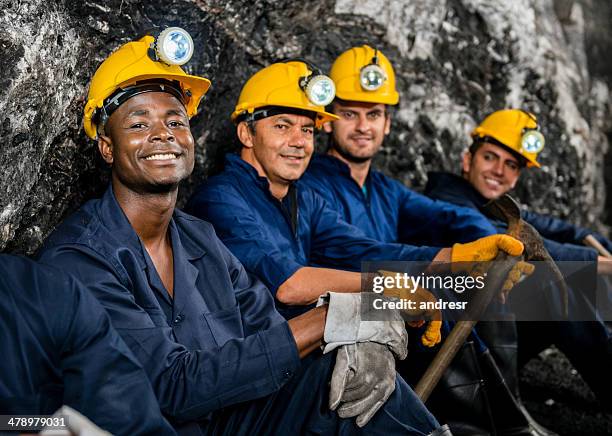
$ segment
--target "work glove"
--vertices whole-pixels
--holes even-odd
[[[508,235],[500,234],[484,237],[472,242],[463,244],[458,243],[453,245],[451,253],[452,268],[454,272],[470,272],[474,262],[485,262],[494,260],[501,250],[512,256],[518,256],[522,254],[524,249],[522,242]]]
[[[395,389],[396,372],[395,367],[395,358],[387,346],[372,341],[345,345],[338,349],[336,360],[330,383],[330,389],[329,406],[331,410],[337,410],[338,415],[342,418],[356,417],[356,423],[359,428],[365,426],[378,410],[384,404]]]
[[[319,298],[317,306],[328,304],[328,308],[324,333],[324,353],[328,353],[339,346],[361,342],[374,342],[385,345],[400,359],[404,359],[407,354],[408,337],[404,322],[398,310],[387,309],[378,311],[377,315],[382,320],[372,321],[362,321],[361,316],[362,309],[360,293],[340,293],[330,292]]]
[[[500,250],[505,252],[511,256],[517,256],[522,254],[524,250],[524,246],[521,241],[508,235],[500,234],[485,237],[469,243],[463,244],[456,244],[452,246],[451,259],[452,263],[451,268],[453,272],[467,272],[474,276],[483,275],[489,265],[483,262],[493,261],[498,255]],[[523,261],[519,261],[508,274],[498,298],[504,304],[510,290],[525,276],[531,275],[535,268],[533,265]]]
[[[508,295],[512,288],[526,277],[531,275],[535,269],[534,265],[524,261],[519,261],[510,271],[502,287],[502,290],[498,297],[501,303],[505,304]]]
[[[429,320],[428,324],[424,333],[421,337],[421,341],[424,346],[433,347],[441,341],[442,312],[438,309],[420,309],[420,302],[436,302],[435,296],[426,289],[419,286],[413,293],[411,288],[400,288],[394,287],[390,288],[384,287],[383,296],[405,300],[413,301],[417,304],[415,309],[402,309],[403,314],[410,318],[419,320],[406,322],[412,327],[420,327],[424,324],[425,320]],[[397,273],[390,271],[380,270],[378,273],[385,277],[395,277]]]

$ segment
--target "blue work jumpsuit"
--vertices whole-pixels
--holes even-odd
[[[108,316],[98,302],[78,281],[54,268],[38,264],[28,259],[2,254],[0,258],[0,353],[4,356],[0,360],[0,415],[51,415],[63,405],[68,405],[84,415],[100,427],[117,435],[175,435],[174,431],[162,416],[152,388],[141,366],[111,324]]]
[[[58,227],[43,246],[41,260],[61,267],[73,273],[86,284],[109,313],[114,326],[142,364],[150,379],[162,410],[185,434],[276,434],[316,432],[334,434],[386,433],[426,434],[438,425],[435,419],[424,411],[412,422],[413,414],[423,411],[402,407],[415,401],[413,392],[400,384],[385,407],[360,431],[352,420],[341,419],[327,407],[329,381],[333,367],[333,352],[324,356],[314,353],[300,362],[295,342],[286,321],[276,312],[271,294],[261,282],[249,274],[216,236],[210,224],[176,210],[169,226],[174,259],[174,297],[170,298],[145,248],[117,202],[111,186],[102,199],[90,201]]]

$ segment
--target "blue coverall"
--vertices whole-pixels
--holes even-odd
[[[348,222],[360,228],[367,236],[386,242],[399,242],[419,245],[423,244],[449,247],[458,242],[465,243],[497,232],[496,228],[479,212],[447,202],[431,199],[408,188],[399,182],[371,168],[362,188],[351,176],[350,167],[342,161],[330,155],[315,155],[301,181],[313,189]],[[495,342],[484,341],[475,330],[453,361],[428,404],[438,417],[451,425],[454,431],[460,434],[472,434],[492,431],[483,420],[478,427],[479,417],[488,414],[483,410],[492,410],[495,427],[499,432],[507,426],[515,426],[524,420],[520,413],[512,414],[507,406],[514,401],[508,391],[497,388],[503,382],[498,375],[500,369],[512,389],[516,382],[516,360],[515,327],[513,323],[480,323],[494,326]],[[411,332],[411,358],[400,364],[400,371],[410,383],[416,384],[440,347],[429,349],[416,346],[419,332]],[[447,336],[454,323],[444,321],[442,335]],[[483,376],[486,380],[486,402],[480,393]],[[497,308],[501,313],[496,316],[510,317],[503,306]],[[500,368],[484,375],[485,369],[494,366]],[[488,346],[496,359],[494,363],[489,357]],[[499,419],[500,412],[508,418],[504,421]],[[476,403],[476,398],[481,398],[484,406]],[[472,341],[475,348],[472,352]]]
[[[519,342],[519,364],[523,364],[543,348],[553,343],[564,352],[607,409],[612,410],[612,376],[609,371],[612,366],[612,337],[609,330],[603,322],[597,320],[586,322],[517,322]],[[598,255],[593,249],[579,245],[584,237],[592,232],[557,219],[522,210],[522,217],[539,231],[544,238],[545,245],[552,258],[557,261],[571,261],[592,262],[594,267]],[[470,207],[485,214],[482,208],[487,201],[468,181],[459,176],[448,173],[429,173],[429,179],[424,193],[434,198],[456,203],[466,207]],[[581,290],[570,289],[570,301],[575,300],[580,301]],[[600,235],[593,234],[605,247],[612,248],[611,243]],[[497,226],[500,233],[505,231],[505,224],[491,218],[491,222]]]
[[[271,195],[267,179],[259,176],[254,168],[238,156],[230,154],[226,158],[226,166],[222,173],[210,178],[197,189],[187,204],[187,211],[212,223],[220,238],[245,266],[250,271],[260,277],[274,294],[278,287],[303,266],[321,266],[356,271],[360,270],[362,260],[431,261],[441,248],[433,246],[417,246],[381,242],[366,235],[361,229],[348,223],[315,192],[299,180],[292,185],[287,196],[281,202]],[[462,232],[483,235],[495,230],[486,220],[469,210],[449,207],[447,217],[450,222],[453,216],[460,223]],[[291,317],[291,308],[280,306],[286,316]],[[298,308],[292,310],[305,311],[304,307]]]
[[[84,282],[107,310],[115,327],[145,368],[163,411],[176,423],[193,423],[180,432],[201,430],[204,434],[296,434],[310,431],[334,434],[427,434],[439,425],[399,377],[395,391],[386,404],[363,429],[359,430],[352,419],[341,419],[327,407],[329,379],[333,368],[333,352],[322,357],[315,352],[300,362],[295,342],[286,321],[276,312],[271,294],[261,282],[249,274],[216,236],[210,224],[176,210],[169,225],[174,261],[174,298],[170,298],[145,248],[117,202],[111,186],[101,200],[90,201],[58,227],[45,243],[40,259],[71,271]],[[194,428],[193,421],[198,421],[199,429]]]
[[[495,227],[479,213],[470,208],[460,207],[449,202],[433,200],[406,187],[398,181],[386,176],[378,171],[370,170],[363,189],[352,179],[348,165],[333,156],[315,154],[301,182],[310,187],[326,200],[333,210],[337,211],[344,220],[357,227],[369,237],[383,242],[394,243],[398,242],[419,245],[425,241],[426,245],[449,247],[458,242],[464,243],[497,233]]]
[[[0,255],[0,353],[4,356],[0,360],[0,415],[51,415],[64,404],[74,408],[102,428],[117,435],[175,435],[174,431],[162,416],[152,388],[141,366],[111,324],[108,316],[93,296],[77,281],[56,269],[38,264],[28,259],[7,255]]]

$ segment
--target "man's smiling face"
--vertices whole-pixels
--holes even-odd
[[[166,191],[175,189],[178,183],[190,175],[194,166],[194,142],[185,108],[177,98],[165,92],[148,92],[134,96],[121,105],[110,117],[106,126],[107,136],[101,135],[99,147],[104,159],[112,165],[113,179],[129,189],[140,193]]]
[[[325,130],[333,136],[334,149],[348,161],[358,163],[365,162],[372,159],[381,148],[384,138],[390,132],[390,117],[387,113],[385,104],[345,101],[334,101],[333,106],[333,113],[339,116],[339,120],[334,121],[325,125]]]
[[[521,164],[515,156],[500,146],[485,142],[477,150],[474,154],[467,151],[463,157],[463,172],[464,176],[482,196],[489,200],[498,198],[509,191],[514,188],[520,175],[521,168]]]
[[[314,120],[308,116],[293,114],[279,114],[262,119],[256,122],[254,132],[244,126],[243,145],[253,151],[252,158],[248,160],[257,170],[260,175],[267,178],[272,183],[286,184],[299,179],[305,171],[314,150]]]

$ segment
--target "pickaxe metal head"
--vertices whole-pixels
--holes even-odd
[[[520,240],[525,245],[524,260],[529,261],[543,261],[545,266],[552,273],[559,285],[560,296],[562,300],[565,319],[568,317],[568,290],[565,280],[558,267],[544,246],[544,242],[538,231],[528,223],[521,219],[520,205],[508,194],[505,195],[495,200],[489,201],[484,207],[487,212],[494,217],[508,223],[508,229],[507,234]]]

